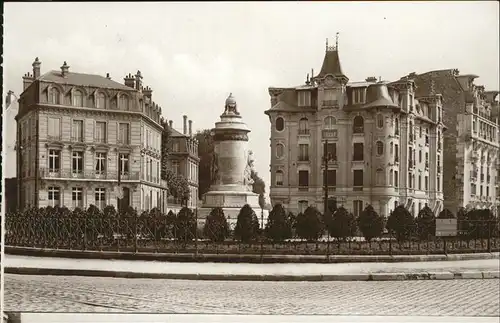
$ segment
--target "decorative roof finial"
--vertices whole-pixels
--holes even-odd
[[[306,81],[306,85],[309,85],[310,83],[309,77],[309,73],[307,73]]]
[[[326,38],[326,49],[328,52],[328,38]]]
[[[338,46],[339,32],[337,32],[336,35],[336,45],[335,46],[336,50],[338,50]]]

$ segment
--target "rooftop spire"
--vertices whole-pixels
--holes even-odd
[[[338,38],[339,34],[337,31],[336,36],[336,41],[335,46],[329,46],[327,38],[326,45],[326,51],[321,70],[317,77],[321,78],[329,74],[333,75],[333,76],[342,78],[347,83],[348,79],[343,72],[341,66],[338,51]]]

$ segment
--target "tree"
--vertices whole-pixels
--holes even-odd
[[[237,222],[234,232],[236,238],[245,243],[249,243],[257,237],[259,233],[259,222],[257,217],[253,209],[246,203],[241,209],[238,215]]]
[[[386,227],[391,233],[396,235],[396,238],[398,242],[404,241],[410,238],[415,226],[415,222],[413,217],[407,209],[403,205],[399,205],[390,215],[388,219]]]
[[[192,210],[184,206],[179,212],[176,218],[175,224],[176,232],[176,238],[181,241],[191,241],[195,237],[196,233],[197,224]]]
[[[230,232],[228,223],[222,208],[218,207],[212,209],[209,215],[207,216],[203,230],[203,235],[212,241],[217,242],[222,242],[228,237]]]
[[[329,223],[325,223],[327,227],[329,234],[336,239],[345,241],[349,237],[356,236],[356,224],[355,219],[353,214],[348,212],[344,207],[340,207],[333,215],[331,220]]]
[[[464,228],[467,234],[470,238],[477,239],[483,239],[496,236],[498,232],[498,222],[490,209],[473,209],[466,213],[464,224]]]
[[[206,129],[198,132],[195,136],[198,141],[198,155],[200,159],[199,165],[198,169],[199,199],[202,199],[203,195],[209,191],[210,186],[212,183],[212,166],[214,150],[214,144],[210,129]]]
[[[266,237],[270,238],[275,242],[281,242],[292,237],[292,226],[288,218],[287,214],[285,210],[281,204],[276,204],[273,208],[269,214],[268,219],[265,230]]]
[[[429,237],[435,236],[436,232],[436,218],[434,214],[430,208],[426,205],[425,207],[421,209],[417,216],[416,223],[417,232],[420,239],[429,239]]]
[[[439,214],[437,218],[442,219],[454,219],[455,217],[455,216],[451,211],[447,209],[443,209]]]
[[[364,209],[359,216],[357,220],[358,227],[366,241],[370,244],[373,238],[381,237],[383,233],[384,229],[384,220],[374,209],[371,205],[367,205]]]
[[[186,201],[190,199],[190,193],[189,184],[186,178],[179,174],[174,173],[170,168],[165,171],[165,178],[164,178],[167,182],[167,187],[170,195],[176,199],[180,200],[181,204],[185,205]],[[195,198],[197,197],[192,197]]]
[[[296,232],[299,237],[303,239],[310,241],[318,240],[322,235],[324,231],[324,225],[322,220],[322,216],[318,209],[314,207],[310,206],[304,211],[304,213],[297,216],[296,228]]]

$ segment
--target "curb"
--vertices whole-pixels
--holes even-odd
[[[280,274],[274,275],[270,274],[196,274],[174,273],[144,273],[120,271],[90,270],[76,269],[13,267],[4,267],[4,274],[34,275],[71,276],[122,278],[136,279],[140,278],[144,279],[197,280],[228,281],[307,281],[311,282],[318,281],[392,281],[415,280],[442,280],[465,279],[500,279],[500,271],[477,271],[455,272],[430,272],[408,273],[382,273],[350,274],[284,275]]]
[[[121,260],[157,261],[172,262],[196,262],[201,263],[205,262],[226,263],[347,263],[386,262],[390,263],[399,262],[455,261],[466,260],[500,259],[500,252],[486,253],[454,254],[406,255],[334,255],[327,256],[309,255],[272,255],[246,254],[199,254],[196,256],[192,253],[145,253],[98,251],[66,250],[5,246],[5,254],[24,256],[82,259]]]

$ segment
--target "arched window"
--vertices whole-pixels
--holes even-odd
[[[57,88],[53,88],[50,90],[49,101],[52,104],[60,104],[60,94],[58,89]]]
[[[324,119],[324,128],[327,129],[333,129],[336,124],[336,119],[334,117],[330,116],[329,116]]]
[[[283,118],[282,117],[278,117],[275,122],[275,127],[277,131],[283,131],[285,126],[285,122]]]
[[[125,95],[120,95],[119,100],[119,109],[122,110],[128,110],[129,108],[129,101],[127,96]]]
[[[283,186],[283,180],[284,176],[283,175],[283,171],[279,170],[277,171],[276,172],[276,176],[275,180],[276,182],[276,186]]]
[[[356,116],[353,121],[353,133],[364,133],[364,120],[362,116]]]
[[[384,118],[382,114],[377,114],[377,127],[379,128],[383,128],[384,124]]]
[[[399,121],[397,117],[395,120],[395,134],[398,135],[399,135]]]
[[[282,158],[284,156],[284,152],[285,148],[283,144],[282,143],[278,143],[276,146],[276,157],[278,158]]]
[[[384,185],[384,171],[381,169],[377,169],[376,172],[376,184],[377,186],[381,186]]]
[[[308,123],[308,119],[306,118],[301,118],[299,121],[299,134],[309,134]]]
[[[97,108],[102,109],[106,109],[106,97],[104,93],[98,93]]]
[[[384,146],[383,142],[379,141],[377,141],[376,146],[376,151],[378,156],[380,156],[384,154]]]
[[[79,90],[74,90],[72,94],[73,102],[72,102],[73,104],[72,105],[76,107],[83,107],[83,93]]]

